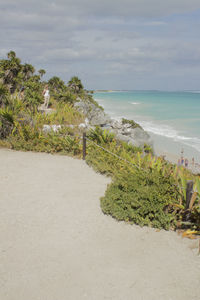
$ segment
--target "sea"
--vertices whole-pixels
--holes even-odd
[[[178,91],[174,92],[162,91],[154,91],[120,91],[98,92],[94,92],[94,98],[113,119],[125,118],[134,120],[138,123],[148,132],[152,139],[155,152],[160,155],[170,155],[176,159],[182,155],[190,160],[194,158],[196,162],[200,163],[200,91]]]

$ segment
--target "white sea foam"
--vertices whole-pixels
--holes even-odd
[[[198,91],[185,91],[189,93],[199,94],[200,92],[200,91],[196,90]]]
[[[200,151],[200,139],[196,137],[190,137],[182,135],[176,130],[173,128],[167,125],[162,125],[154,124],[153,122],[149,122],[143,121],[141,122],[139,122],[144,129],[145,130],[148,132],[158,135],[173,139],[174,141],[179,142],[188,146],[192,147],[198,151],[199,153]]]
[[[141,103],[135,102],[130,102],[130,104],[135,105],[139,105]]]

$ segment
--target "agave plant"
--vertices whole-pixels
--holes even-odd
[[[191,199],[189,207],[189,209],[193,209],[191,208],[195,205],[194,204],[198,197],[200,198],[200,178],[198,177],[196,177],[194,185],[194,192]]]
[[[6,108],[4,109],[0,109],[0,138],[6,138],[13,130],[15,125],[15,121],[14,112],[10,110],[8,109],[10,108]]]
[[[111,133],[107,130],[102,130],[98,125],[96,128],[91,130],[88,135],[89,139],[91,139],[93,141],[97,142],[98,144],[102,144],[111,143],[114,139],[115,135]]]

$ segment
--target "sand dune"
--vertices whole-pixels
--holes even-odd
[[[1,254],[0,273],[0,300],[76,300],[83,299],[100,300],[104,299],[127,300],[131,299],[140,300],[195,300],[200,299],[200,258],[197,254],[197,242],[183,239],[173,232],[160,231],[119,223],[110,217],[103,215],[99,206],[99,199],[104,193],[109,179],[97,174],[82,161],[63,156],[55,156],[38,153],[26,153],[0,149],[0,250]]]

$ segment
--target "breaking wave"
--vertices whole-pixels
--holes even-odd
[[[167,125],[156,125],[152,122],[140,121],[142,122],[139,122],[144,129],[145,131],[158,135],[173,139],[173,140],[177,142],[181,142],[181,143],[194,148],[195,149],[199,152],[200,152],[200,139],[196,137],[190,137],[182,135],[176,130],[173,128]]]

